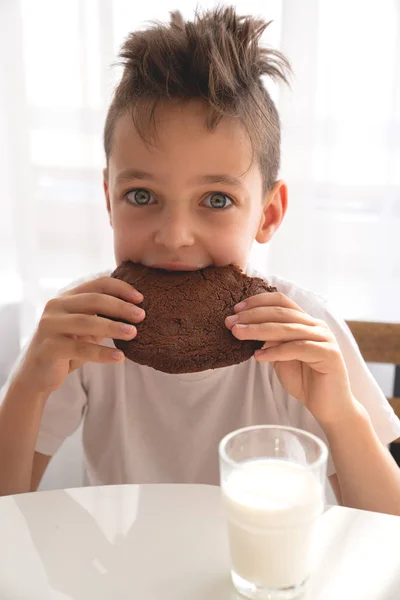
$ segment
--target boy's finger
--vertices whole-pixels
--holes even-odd
[[[308,325],[316,325],[320,323],[308,314],[294,309],[278,306],[273,306],[269,307],[261,306],[239,312],[226,318],[226,324],[229,329],[236,323],[250,324],[251,323],[255,324],[268,323],[298,323]]]
[[[77,341],[75,345],[74,359],[85,362],[106,363],[105,364],[123,362],[125,357],[123,353],[117,349],[85,342]]]
[[[304,313],[304,310],[292,300],[280,292],[268,292],[260,294],[248,298],[234,306],[235,313],[254,308],[264,306],[278,306],[296,310]]]
[[[50,360],[54,360],[55,358],[59,358],[82,363],[90,362],[101,363],[110,363],[123,362],[124,358],[124,354],[117,349],[108,347],[70,338],[60,336],[46,341],[46,350]]]
[[[253,357],[260,362],[281,362],[297,360],[308,364],[315,370],[321,373],[325,373],[332,372],[332,369],[335,365],[341,368],[342,358],[338,349],[334,344],[317,342],[308,340],[299,340],[280,344],[278,346],[257,350]]]
[[[82,314],[62,314],[55,317],[43,318],[38,327],[39,332],[45,338],[56,335],[66,335],[81,338],[87,338],[100,339],[109,338],[114,339],[129,340],[134,338],[137,334],[137,330],[135,326],[129,324],[111,320],[102,317]]]
[[[265,342],[260,350],[257,350],[256,353],[258,353],[265,349],[276,347],[282,344],[283,343],[278,341],[276,342]]]
[[[125,281],[110,277],[100,277],[100,278],[86,282],[64,293],[64,295],[68,296],[86,293],[97,293],[109,295],[120,298],[129,302],[135,302],[139,303],[143,301],[143,295],[137,290]]]
[[[145,311],[136,305],[110,295],[95,293],[82,293],[77,295],[65,297],[56,301],[61,301],[62,307],[62,311],[72,314],[83,314],[96,315],[100,314],[112,318],[124,320],[135,323],[141,321],[145,316]]]
[[[317,326],[311,326],[294,323],[287,324],[281,323],[264,323],[260,324],[244,324],[234,325],[232,329],[233,336],[241,340],[251,340],[266,341],[270,342],[275,341],[286,342],[298,340],[321,341],[331,341],[332,337],[329,333],[328,329]]]

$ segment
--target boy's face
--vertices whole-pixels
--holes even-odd
[[[129,115],[122,116],[116,123],[108,169],[104,174],[104,186],[110,218],[114,233],[115,256],[117,264],[127,260],[154,267],[183,270],[197,269],[212,265],[217,266],[235,264],[244,269],[254,240],[261,242],[268,241],[281,222],[286,208],[286,187],[280,181],[265,199],[262,194],[262,179],[259,167],[252,159],[250,143],[242,126],[231,118],[223,118],[215,130],[211,132],[205,129],[205,108],[200,102],[192,101],[185,105],[170,102],[159,107],[156,113],[157,121],[155,146],[149,146],[140,138]]]

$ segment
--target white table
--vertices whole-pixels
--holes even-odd
[[[219,488],[210,486],[182,485],[128,485],[54,491],[0,498],[0,599],[8,600],[234,600],[238,598],[230,583],[228,550]],[[311,580],[307,600],[400,600],[400,518],[331,506],[320,520],[316,549],[316,570]]]

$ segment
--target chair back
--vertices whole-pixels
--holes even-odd
[[[396,369],[400,369],[400,323],[382,323],[378,322],[346,321],[359,347],[361,354],[366,362],[391,364],[395,365]],[[400,397],[394,397],[387,398],[397,416],[400,418]],[[400,437],[395,441],[400,444]]]

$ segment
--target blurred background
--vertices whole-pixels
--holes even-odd
[[[400,0],[241,0],[234,3],[240,13],[261,16],[273,22],[264,35],[264,42],[282,50],[291,61],[294,73],[291,89],[267,85],[277,103],[283,130],[281,175],[289,186],[289,210],[284,223],[269,246],[254,246],[253,259],[256,267],[265,274],[277,274],[326,297],[333,308],[346,319],[400,321],[400,29]],[[142,3],[131,0],[0,0],[0,340],[0,385],[4,380],[22,344],[31,334],[47,299],[73,280],[114,267],[111,230],[108,223],[102,187],[102,169],[105,163],[102,145],[102,129],[111,94],[120,74],[120,68],[113,66],[119,47],[128,33],[154,19],[167,20],[170,10],[179,9],[190,19],[198,2],[191,0],[151,0]],[[393,371],[383,366],[374,371],[386,394],[390,394]],[[203,0],[200,7],[213,7],[216,3]]]

